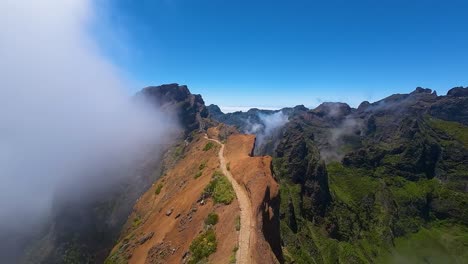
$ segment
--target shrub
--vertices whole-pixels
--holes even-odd
[[[235,264],[237,262],[236,258],[236,254],[238,250],[238,245],[237,245],[233,248],[232,253],[229,259],[229,263],[231,264]]]
[[[227,205],[231,203],[235,197],[235,193],[233,188],[229,180],[220,172],[218,171],[214,173],[213,178],[207,186],[205,187],[204,192],[205,195],[212,197],[215,203],[222,203]]]
[[[203,162],[199,165],[199,169],[200,171],[204,169],[206,166],[206,162],[207,161]]]
[[[202,171],[198,171],[194,176],[194,180],[195,179],[199,178],[202,174]]]
[[[237,216],[235,220],[235,225],[236,231],[240,231],[241,225],[240,216]]]
[[[205,225],[211,225],[213,226],[217,224],[219,220],[219,216],[215,213],[210,213],[205,220]]]
[[[132,225],[133,228],[137,228],[141,223],[141,219],[140,216],[136,216],[133,220]]]
[[[181,157],[183,153],[185,148],[184,145],[180,145],[176,147],[175,146],[173,154],[174,158],[178,158]]]
[[[160,194],[161,190],[163,187],[164,186],[160,183],[161,184],[158,184],[155,190],[155,194],[157,195]]]
[[[207,151],[213,148],[214,147],[214,143],[213,142],[209,142],[204,146],[203,151]]]
[[[191,244],[189,248],[191,255],[188,264],[194,264],[198,263],[203,260],[204,260],[210,255],[215,252],[216,252],[217,246],[216,236],[214,230],[209,229],[194,239]]]

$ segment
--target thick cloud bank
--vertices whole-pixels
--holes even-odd
[[[95,18],[91,0],[0,0],[0,184],[0,231],[33,221],[48,211],[55,193],[63,186],[73,185],[73,190],[78,193],[84,192],[96,185],[104,185],[114,180],[112,174],[98,173],[129,161],[146,146],[162,143],[170,126],[162,115],[140,102],[131,99],[123,81],[114,67],[101,56],[86,30]]]

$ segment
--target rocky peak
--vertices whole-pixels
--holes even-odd
[[[213,104],[209,104],[211,105],[207,106],[208,112],[209,110],[210,115],[214,115],[216,116],[224,114],[221,110],[218,105]]]
[[[428,88],[417,87],[413,92],[410,93],[413,94],[417,94],[422,93],[431,94],[432,92],[432,90]]]
[[[322,117],[339,118],[341,118],[351,113],[351,108],[348,104],[344,103],[329,102],[325,102],[325,103],[320,104],[317,108],[313,109],[312,112]]]
[[[167,112],[174,113],[177,115],[180,125],[184,130],[185,135],[187,135],[191,132],[197,129],[204,129],[204,123],[203,118],[208,118],[208,111],[202,98],[201,95],[195,95],[191,93],[186,85],[180,85],[175,83],[173,84],[166,84],[158,86],[150,86],[145,88],[136,95],[138,96],[142,96],[162,109]]]
[[[454,87],[448,91],[447,96],[456,97],[468,97],[468,87]]]
[[[309,109],[303,105],[296,105],[293,109],[296,111],[308,111]]]
[[[358,111],[361,111],[366,109],[371,105],[369,101],[363,101],[358,107]]]

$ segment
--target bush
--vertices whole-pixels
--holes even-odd
[[[241,225],[240,216],[237,216],[235,220],[235,225],[236,231],[240,231]]]
[[[215,252],[216,252],[217,246],[216,236],[214,230],[209,229],[194,239],[191,244],[189,248],[191,255],[188,264],[195,264],[201,261],[206,259],[210,255]]]
[[[203,151],[207,151],[213,148],[214,147],[214,143],[213,142],[209,142],[204,146]]]
[[[194,177],[195,179],[199,178],[202,174],[202,173],[206,166],[206,161],[205,161],[201,163],[198,168],[199,170],[195,175]]]
[[[219,216],[215,213],[210,213],[205,220],[205,225],[209,226],[210,225],[214,226],[215,225],[217,224],[219,220]]]
[[[161,184],[158,184],[155,190],[155,194],[157,195],[160,194],[161,190],[163,187],[164,186],[160,183]]]
[[[238,261],[236,259],[236,254],[238,250],[238,245],[236,245],[233,249],[229,261],[230,264],[234,264]]]
[[[195,179],[199,178],[202,174],[202,171],[198,171],[194,176],[194,180]]]
[[[133,228],[137,228],[141,223],[142,222],[141,217],[137,215],[133,220],[132,225]]]
[[[199,165],[199,169],[200,171],[204,169],[206,166],[206,162],[207,161],[203,162]]]
[[[183,153],[185,148],[184,145],[178,145],[178,146],[174,148],[173,157],[177,159],[177,158],[181,157]]]
[[[235,197],[235,193],[231,184],[227,178],[220,172],[216,171],[213,176],[213,178],[208,185],[204,188],[204,194],[210,197],[212,197],[215,203],[222,203],[227,205],[231,203]]]

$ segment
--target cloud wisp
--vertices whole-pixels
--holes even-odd
[[[263,154],[267,151],[265,148],[268,143],[274,143],[277,138],[279,137],[282,127],[288,122],[289,116],[281,111],[269,114],[263,113],[257,113],[259,122],[254,122],[249,119],[246,120],[247,125],[244,133],[256,135],[256,144],[255,153],[256,155]]]

